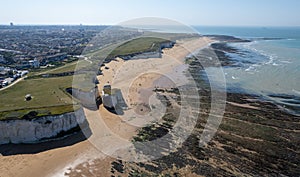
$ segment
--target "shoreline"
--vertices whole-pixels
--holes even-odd
[[[237,85],[240,83],[238,82],[230,86],[227,86],[227,91],[233,93],[237,93],[254,95],[260,99],[260,100],[273,103],[279,107],[279,109],[285,110],[288,113],[292,114],[296,116],[300,116],[300,110],[299,106],[300,102],[300,96],[295,93],[278,91],[280,92],[270,91],[263,91],[255,89],[246,89],[247,86]],[[245,69],[243,65],[247,65],[247,67],[257,64],[258,61],[247,61],[249,60],[242,61],[238,60],[230,55],[226,54],[237,54],[241,55],[246,53],[250,50],[250,52],[257,53],[249,49],[244,49],[243,47],[237,47],[229,45],[236,42],[229,41],[217,42],[219,43],[212,44],[212,48],[216,53],[220,59],[223,67],[238,68]],[[240,43],[246,43],[249,41],[241,41]],[[261,39],[264,40],[269,40],[267,39]]]
[[[296,166],[299,161],[298,145],[291,142],[299,141],[299,119],[276,108],[276,105],[269,102],[264,102],[259,100],[253,95],[233,93],[228,93],[226,105],[226,111],[221,125],[209,145],[205,147],[199,147],[199,138],[205,126],[210,107],[209,105],[210,101],[208,85],[206,85],[200,80],[204,79],[197,75],[200,65],[198,65],[199,68],[192,66],[190,71],[195,78],[198,78],[198,82],[201,86],[199,92],[202,95],[201,100],[202,104],[199,118],[196,126],[189,138],[174,152],[159,159],[144,163],[126,162],[118,159],[100,160],[87,161],[70,169],[67,175],[97,175],[97,172],[86,172],[92,169],[96,171],[107,165],[112,170],[106,175],[127,176],[138,174],[143,174],[147,176],[154,174],[176,174],[179,176],[194,176],[209,175],[218,176],[222,171],[222,175],[230,176],[261,175],[285,175],[294,176],[300,173]],[[141,128],[134,137],[134,141],[152,141],[162,136],[171,131],[178,114],[178,105],[180,105],[180,100],[176,99],[177,92],[174,90],[161,89],[159,88],[155,91],[162,96],[161,100],[169,104],[166,116],[159,122]],[[165,143],[162,148],[166,148],[171,144]],[[160,151],[159,147],[156,151]]]
[[[132,171],[149,174],[153,171],[157,173],[192,175],[200,175],[204,173],[218,175],[220,170],[228,175],[262,174],[285,174],[284,172],[291,174],[297,174],[297,169],[294,168],[297,161],[297,146],[290,143],[299,140],[299,121],[294,117],[277,109],[274,104],[267,102],[262,102],[253,95],[242,93],[228,93],[226,112],[223,122],[209,147],[198,148],[199,141],[198,137],[205,124],[205,118],[209,109],[206,104],[209,104],[208,89],[203,85],[199,91],[202,95],[203,109],[197,127],[191,136],[178,151],[151,163],[139,164],[123,162],[110,157],[99,151],[92,143],[102,138],[109,150],[115,151],[113,144],[109,147],[109,136],[104,138],[97,131],[99,127],[109,128],[109,133],[117,135],[128,141],[135,137],[139,138],[139,133],[142,129],[134,125],[144,125],[145,122],[133,122],[107,110],[101,105],[98,111],[84,110],[91,127],[92,136],[87,139],[81,140],[79,136],[74,135],[59,141],[63,144],[75,139],[80,141],[74,144],[36,153],[7,156],[1,156],[0,169],[5,176],[31,176],[36,175],[40,176],[89,175],[98,175],[100,171],[103,176],[110,176],[112,168],[120,176],[129,175]],[[152,88],[162,86],[163,91],[164,81],[160,84],[155,83],[164,76],[174,72],[174,66],[179,62],[171,63],[173,67],[166,65],[162,65],[162,58],[155,59],[143,59],[128,61],[117,59],[104,65],[110,69],[103,68],[104,77],[99,78],[99,88],[108,81],[115,87],[127,91],[122,94],[128,101],[133,100],[127,104],[138,102],[146,102],[140,99],[139,94],[153,92]],[[130,92],[125,77],[129,77],[132,88],[131,92],[141,92],[129,98]],[[46,146],[52,143],[59,143],[54,141],[41,143],[35,146]],[[171,106],[180,100],[173,100],[172,94],[166,97],[171,100]],[[150,78],[144,71],[155,66],[156,69],[149,70]],[[197,74],[199,68],[194,68],[189,72]],[[168,49],[164,51],[167,56],[173,52]],[[150,138],[157,138],[150,130]],[[168,72],[157,72],[160,68]],[[162,164],[169,169],[159,168]],[[143,116],[143,112],[137,110],[135,111]],[[35,147],[24,145],[25,149]],[[116,166],[122,167],[120,173]],[[161,131],[160,127],[153,132]],[[199,78],[200,85],[204,82]],[[273,145],[279,142],[279,147]],[[168,58],[164,58],[170,65]],[[130,77],[136,74],[139,77]],[[181,166],[183,162],[187,167]],[[86,137],[81,132],[81,137]],[[181,50],[182,54],[187,51]],[[193,173],[186,172],[191,170]]]

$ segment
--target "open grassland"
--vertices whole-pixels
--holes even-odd
[[[160,38],[150,37],[141,37],[143,38],[139,38],[128,41],[114,49],[109,56],[112,58],[119,56],[125,56],[127,55],[139,53],[156,51],[160,49],[160,44],[164,42],[169,42],[168,40]]]
[[[77,65],[78,61],[70,63],[69,63],[63,66],[50,70],[44,73],[50,74],[53,74],[66,72],[70,72],[74,71]]]
[[[47,115],[60,114],[65,112],[69,112],[73,111],[73,102],[71,96],[66,93],[64,90],[72,85],[72,76],[62,77],[51,78],[43,79],[45,78],[33,79],[29,79],[22,81],[8,89],[1,92],[0,97],[1,102],[0,103],[1,119],[14,118],[21,118],[32,111],[38,111],[38,115]],[[25,95],[31,94],[33,98],[29,101],[25,101]]]

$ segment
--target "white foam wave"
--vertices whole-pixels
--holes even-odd
[[[292,90],[293,92],[299,95],[300,95],[300,91],[293,89]]]
[[[279,60],[279,62],[289,64],[293,62],[286,60]]]
[[[256,71],[256,67],[252,65],[253,66],[250,66],[246,69],[245,70],[246,72],[255,71]]]

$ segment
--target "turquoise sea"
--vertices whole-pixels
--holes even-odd
[[[299,114],[300,100],[300,27],[193,27],[201,34],[208,34],[229,35],[245,39],[250,39],[253,41],[249,43],[230,43],[229,45],[239,50],[239,53],[226,53],[230,58],[239,63],[238,67],[225,67],[223,68],[226,79],[227,89],[233,91],[244,91],[248,93],[256,94],[280,104],[284,107],[287,105],[295,107],[294,113]]]
[[[253,42],[241,43],[228,43],[228,45],[238,50],[240,52],[226,52],[226,56],[227,56],[236,63],[236,67],[227,66],[223,67],[224,74],[226,79],[226,89],[231,92],[241,92],[253,94],[260,96],[262,98],[275,103],[280,107],[296,115],[300,115],[300,27],[243,27],[205,26],[191,26],[193,27],[166,25],[160,26],[150,25],[148,26],[143,26],[142,29],[159,32],[184,33],[193,33],[197,32],[202,35],[227,35],[250,40]],[[211,67],[206,69],[207,73],[214,73],[215,68]],[[217,84],[220,79],[215,78],[212,84]],[[223,86],[223,82],[218,84],[222,85]]]

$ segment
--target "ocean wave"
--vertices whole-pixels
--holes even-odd
[[[299,95],[300,95],[300,91],[293,89],[292,90],[293,92]]]
[[[253,65],[250,66],[246,69],[245,70],[246,72],[250,72],[257,71],[257,67]]]
[[[291,61],[287,60],[279,60],[279,62],[288,64],[293,63]]]
[[[278,56],[274,54],[269,54],[271,55],[264,55],[269,58],[269,61],[268,61],[264,63],[266,65],[279,66],[282,64],[279,64],[277,60],[278,60],[279,57]]]
[[[255,41],[251,41],[253,42],[243,43],[237,43],[236,45],[249,50],[255,50],[255,48],[251,47],[259,42]]]
[[[275,54],[271,54],[266,52],[266,51],[259,49],[258,49],[253,45],[259,43],[256,41],[249,45],[247,45],[246,49],[250,50],[250,51],[262,56],[264,58],[267,60],[269,60],[264,63],[264,64],[277,66],[279,64],[274,61],[278,59],[278,56]]]

